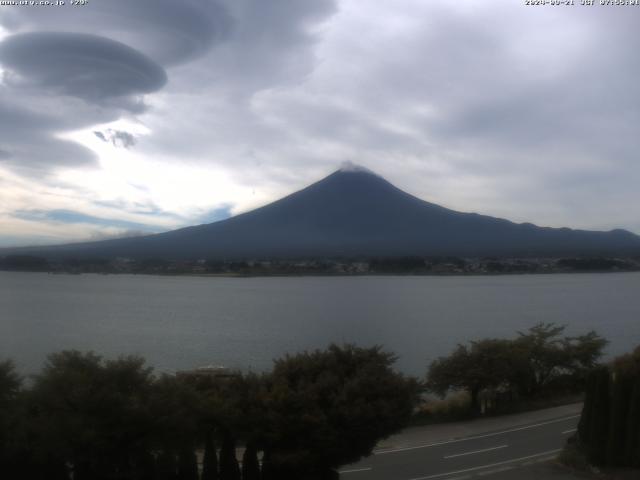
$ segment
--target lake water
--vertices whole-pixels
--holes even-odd
[[[59,275],[0,272],[0,357],[13,357],[22,373],[37,372],[48,353],[64,349],[92,350],[109,357],[125,354],[141,354],[159,371],[171,371],[212,364],[218,364],[257,371],[270,367],[272,360],[285,353],[324,347],[331,342],[354,342],[361,346],[380,344],[399,355],[397,368],[409,374],[423,375],[431,359],[448,353],[457,343],[485,337],[510,337],[540,321],[568,324],[567,333],[578,334],[594,329],[611,341],[606,352],[611,355],[628,351],[640,343],[640,273],[527,275],[457,277],[399,276],[246,278],[221,278],[117,275]]]

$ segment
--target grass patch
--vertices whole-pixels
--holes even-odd
[[[471,411],[470,395],[465,391],[457,391],[449,394],[443,399],[432,397],[425,398],[422,403],[415,411],[410,424],[412,426],[420,426],[432,424],[469,420],[475,418],[483,418],[538,410],[576,403],[583,401],[584,394],[576,394],[545,395],[534,399],[517,399],[512,402],[504,403],[487,410],[481,415],[475,417]]]
[[[433,398],[427,399],[422,403],[414,414],[411,424],[415,426],[426,425],[430,424],[466,420],[472,418],[470,407],[470,395],[466,392],[461,391],[450,394],[443,399]]]

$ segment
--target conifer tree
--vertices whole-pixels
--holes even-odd
[[[235,442],[231,434],[228,432],[224,432],[220,454],[220,474],[219,476],[220,480],[241,480],[241,475],[239,466],[237,461],[236,454]]]
[[[628,374],[619,371],[615,372],[611,384],[611,399],[610,418],[607,442],[607,447],[606,464],[612,466],[622,466],[625,462],[625,455],[626,425],[628,416],[633,385],[632,381]]]
[[[257,449],[254,442],[248,442],[245,451],[243,455],[242,468],[242,480],[260,480],[260,469],[258,460],[257,455]]]
[[[198,474],[197,459],[195,454],[192,448],[184,447],[181,451],[179,456],[178,467],[178,480],[198,480]]]
[[[593,401],[595,394],[595,387],[596,375],[595,371],[591,371],[587,376],[585,390],[585,397],[582,411],[577,430],[578,434],[578,440],[581,445],[588,445],[591,439],[590,435],[591,433],[591,423],[593,420],[594,411],[593,406]]]
[[[610,414],[610,373],[608,368],[603,367],[596,370],[595,373],[593,401],[593,413],[589,426],[588,457],[591,462],[596,465],[603,465],[606,461],[606,449],[609,426]]]
[[[158,480],[177,480],[177,468],[175,455],[171,452],[167,450],[163,450],[159,455],[157,462],[157,476]]]
[[[630,396],[629,409],[626,421],[626,434],[624,451],[625,455],[625,462],[626,466],[640,468],[640,375],[636,375],[633,384],[633,389]]]
[[[274,475],[272,462],[271,459],[271,453],[269,449],[265,449],[263,452],[262,462],[261,469],[261,480],[277,480],[275,475]]]
[[[201,480],[219,480],[218,467],[218,460],[216,450],[215,438],[212,432],[208,432],[205,437],[205,448],[203,460],[203,467]]]

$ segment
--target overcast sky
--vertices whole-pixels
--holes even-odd
[[[49,243],[159,231],[217,220],[262,205],[318,180],[348,161],[368,167],[411,194],[447,207],[544,225],[596,229],[625,228],[640,234],[640,84],[640,6],[602,6],[526,6],[519,0],[90,0],[86,6],[0,6],[0,246]]]

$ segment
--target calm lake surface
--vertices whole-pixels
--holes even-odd
[[[91,350],[109,357],[125,354],[141,354],[159,371],[171,371],[212,364],[217,364],[257,371],[270,367],[273,358],[307,349],[322,348],[331,342],[354,342],[361,346],[380,344],[399,355],[397,368],[409,374],[423,375],[430,360],[448,353],[459,342],[486,337],[510,337],[540,321],[568,324],[567,333],[578,334],[594,329],[609,340],[608,355],[624,353],[640,343],[640,273],[527,275],[459,277],[333,277],[221,278],[114,275],[59,275],[0,272],[0,357],[13,357],[22,373],[38,371],[48,353],[65,349]]]

